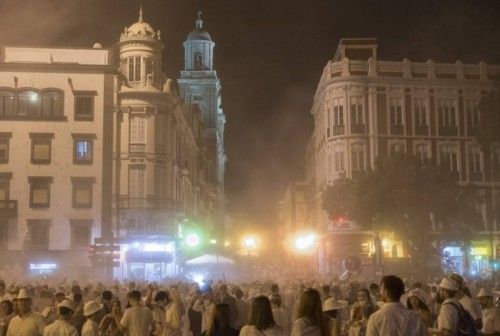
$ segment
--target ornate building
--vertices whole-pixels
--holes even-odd
[[[411,153],[436,165],[446,163],[461,184],[473,183],[482,187],[494,188],[496,201],[500,199],[500,146],[494,150],[495,171],[490,171],[489,158],[485,158],[474,138],[480,116],[476,107],[482,96],[495,89],[495,80],[500,79],[500,66],[484,64],[464,64],[459,61],[455,63],[413,62],[407,59],[397,62],[382,61],[377,58],[377,39],[342,39],[332,60],[327,63],[319,82],[311,111],[314,118],[314,131],[308,144],[306,161],[307,178],[312,190],[311,214],[312,224],[325,235],[334,234],[332,224],[321,207],[321,196],[326,187],[334,180],[342,176],[353,178],[374,167],[376,158],[390,155],[399,151]],[[473,244],[480,246],[490,245],[485,235],[491,232],[500,233],[496,218],[494,227],[484,227],[483,236],[479,235]],[[332,251],[322,250],[323,255],[328,256]],[[489,254],[496,252],[487,247]],[[485,265],[480,264],[475,268],[480,269]],[[500,202],[495,208],[500,209]]]
[[[197,22],[197,29],[186,43],[186,52],[199,55],[200,45],[208,48],[185,69],[203,68],[208,78],[190,83],[194,90],[207,84],[207,91],[200,93],[204,100],[198,101],[198,94],[179,96],[171,87],[171,82],[162,71],[162,50],[161,33],[144,21],[141,7],[138,21],[123,30],[114,49],[104,49],[98,44],[89,49],[5,47],[2,51],[0,72],[0,248],[12,252],[13,260],[24,255],[23,266],[33,265],[33,273],[37,273],[41,265],[50,267],[42,272],[67,271],[73,267],[76,273],[89,268],[88,248],[96,239],[103,244],[119,245],[120,253],[115,263],[114,274],[116,278],[160,280],[177,272],[177,236],[179,224],[184,220],[195,218],[206,226],[213,226],[218,215],[223,216],[223,170],[225,159],[222,140],[224,119],[220,106],[220,84],[213,70],[213,41],[198,41],[209,33],[201,32],[201,18]]]
[[[195,22],[195,29],[190,32],[184,44],[185,56],[185,67],[178,80],[181,97],[186,103],[197,107],[201,114],[204,126],[203,137],[206,144],[207,155],[210,161],[209,172],[210,170],[209,180],[217,186],[215,192],[217,201],[216,208],[216,222],[219,229],[223,227],[225,203],[224,188],[224,181],[226,157],[224,149],[224,133],[225,117],[222,109],[221,92],[221,84],[214,69],[214,50],[215,44],[208,33],[203,28],[203,22],[200,11],[198,16]]]

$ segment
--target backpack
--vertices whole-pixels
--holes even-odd
[[[456,336],[478,336],[478,332],[475,326],[474,320],[473,319],[469,312],[465,310],[461,304],[457,304],[453,302],[447,302],[443,304],[449,304],[453,306],[457,309],[458,313],[458,324]]]

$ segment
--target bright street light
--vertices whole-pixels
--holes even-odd
[[[294,248],[299,252],[306,252],[310,250],[315,246],[316,242],[316,235],[314,234],[304,234],[306,235],[301,235],[296,237],[293,243]]]
[[[252,236],[248,236],[243,239],[243,243],[244,247],[250,250],[251,248],[251,250],[255,249],[257,245],[257,241],[256,237]]]

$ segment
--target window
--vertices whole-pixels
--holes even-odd
[[[342,126],[344,125],[344,121],[343,106],[341,105],[336,105],[333,107],[334,119],[334,126]]]
[[[341,172],[345,171],[345,167],[344,158],[345,156],[344,149],[343,145],[339,144],[334,146],[334,159],[333,157],[334,163],[334,171],[337,172]]]
[[[480,112],[477,106],[477,104],[475,100],[466,100],[465,102],[465,106],[467,118],[467,126],[472,127],[477,127],[479,124],[480,116]]]
[[[5,116],[14,115],[14,98],[15,96],[13,91],[5,90],[0,90],[0,116],[4,115]]]
[[[331,121],[331,111],[329,107],[327,109],[327,137],[330,137],[331,135]],[[328,103],[327,104],[328,106]]]
[[[0,163],[8,163],[9,159],[9,143],[12,133],[0,132]]]
[[[194,70],[199,70],[197,71],[203,70],[203,57],[201,52],[196,52],[194,55],[193,64],[194,62]]]
[[[95,135],[91,134],[72,134],[73,140],[73,164],[93,164],[93,140],[95,139]]]
[[[75,107],[74,105],[75,112],[74,119],[78,121],[92,121],[94,118],[94,95],[75,95]]]
[[[39,93],[34,91],[29,90],[19,91],[18,98],[18,116],[40,116],[40,97]]]
[[[133,199],[143,199],[145,196],[145,169],[142,167],[131,167],[129,170],[129,197]]]
[[[92,204],[93,196],[92,198],[93,190],[93,185],[95,182],[95,178],[91,177],[71,177],[72,187],[72,208],[92,208]]]
[[[458,172],[459,170],[458,155],[458,147],[455,145],[450,145],[446,144],[448,145],[442,145],[440,148],[440,165],[444,165],[446,167],[452,172]]]
[[[30,133],[31,143],[31,164],[50,164],[51,160],[51,144],[54,134],[52,133]]]
[[[53,177],[28,177],[28,181],[30,185],[30,208],[50,208],[50,186],[53,181]]]
[[[438,103],[439,126],[450,127],[456,127],[457,125],[457,117],[456,112],[455,101],[453,100],[441,100]]]
[[[166,171],[165,167],[161,166],[156,166],[155,169],[155,194],[161,199],[166,199]]]
[[[130,143],[135,144],[145,144],[146,142],[146,121],[145,117],[139,116],[133,116],[131,120],[130,127]]]
[[[31,249],[38,249],[49,250],[49,234],[50,220],[40,220],[28,220],[28,245],[27,247]]]
[[[429,162],[430,158],[430,148],[429,144],[417,144],[415,147],[415,153],[417,157],[421,162],[421,163],[425,163]]]
[[[131,82],[137,82],[141,81],[141,58],[140,56],[136,56],[134,57],[129,57],[128,60],[128,81]]]
[[[479,147],[480,146],[469,146],[468,151],[468,161],[469,173],[481,173],[482,171],[482,164],[481,151]]]
[[[63,96],[62,92],[58,91],[51,91],[43,91],[41,97],[42,95],[42,116],[50,117],[55,116],[63,116]]]
[[[12,177],[12,173],[0,173],[0,202],[7,201],[11,198],[9,198],[10,190],[10,181]],[[0,208],[1,208],[3,204],[0,204]]]
[[[362,97],[352,97],[351,100],[350,108],[350,112],[351,124],[355,125],[359,125],[364,124],[363,115],[363,110]]]
[[[404,124],[403,119],[402,100],[399,98],[391,98],[390,101],[390,124],[393,126],[401,126]]]
[[[363,171],[366,169],[365,160],[365,152],[364,145],[358,145],[360,144],[356,145],[353,145],[351,149],[351,167],[352,171]]]
[[[70,220],[71,230],[71,244],[72,248],[88,248],[91,242],[91,231],[93,220]]]
[[[425,98],[416,98],[414,101],[414,109],[415,125],[418,126],[428,126],[428,115],[427,102]]]

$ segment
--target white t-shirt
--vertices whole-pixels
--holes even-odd
[[[120,323],[123,327],[127,328],[127,336],[149,336],[153,322],[153,316],[151,312],[148,308],[139,305],[126,309]]]
[[[459,304],[458,300],[452,299],[447,299],[442,303],[437,319],[437,323],[438,329],[446,329],[451,331],[452,336],[456,334],[458,327],[459,315],[457,307],[453,306]]]
[[[98,336],[99,334],[98,324],[89,318],[87,318],[87,319],[83,326],[81,336]]]
[[[51,324],[45,327],[43,334],[43,336],[78,336],[78,332],[77,332],[76,328],[67,321],[59,319],[58,319]]]
[[[7,332],[7,336],[38,336],[42,335],[45,327],[44,318],[41,314],[31,312],[22,318],[18,316],[13,317],[9,324]]]

